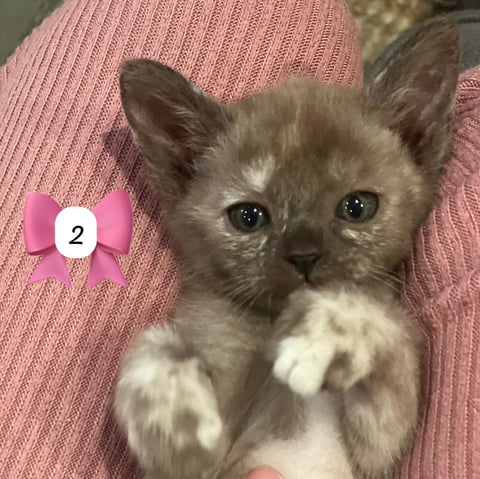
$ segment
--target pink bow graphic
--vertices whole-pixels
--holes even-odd
[[[126,287],[127,283],[113,255],[118,254],[127,254],[130,248],[133,223],[131,203],[127,191],[118,190],[111,193],[101,200],[92,211],[97,221],[97,244],[91,256],[91,261],[87,284],[88,288],[92,288],[104,279],[108,279]],[[45,194],[31,193],[27,197],[24,209],[23,222],[23,232],[27,253],[31,255],[40,255],[44,257],[29,279],[29,284],[50,277],[54,277],[68,286],[71,284],[66,265],[66,259],[57,249],[55,243],[55,219],[62,209],[57,202]]]

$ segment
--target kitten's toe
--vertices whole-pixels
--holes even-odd
[[[333,345],[325,344],[321,347],[314,341],[310,338],[303,336],[297,337],[289,337],[279,342],[277,352],[277,357],[274,363],[273,370],[274,376],[284,383],[288,384],[292,391],[300,395],[305,396],[316,394],[321,387],[328,367],[331,362],[335,352]]]
[[[210,451],[216,448],[220,440],[223,428],[223,424],[216,408],[212,409],[204,414],[199,414],[200,420],[199,420],[196,432],[196,436],[198,441],[203,448]]]

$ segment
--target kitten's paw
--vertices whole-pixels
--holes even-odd
[[[171,466],[183,470],[174,470],[176,477],[189,477],[201,470],[207,471],[217,465],[223,452],[224,426],[220,416],[214,389],[199,359],[195,357],[177,358],[173,356],[163,355],[161,359],[143,352],[137,355],[133,354],[123,369],[116,391],[115,406],[116,414],[127,435],[129,445],[138,458],[140,463],[147,469],[161,469]]]
[[[215,449],[219,442],[223,427],[217,406],[217,402],[209,379],[201,369],[197,358],[191,358],[181,362],[166,360],[162,363],[154,362],[147,364],[139,364],[122,377],[118,385],[118,389],[128,389],[126,400],[133,409],[127,432],[134,436],[162,434],[178,450],[190,448],[196,444],[208,451]]]
[[[327,369],[335,352],[332,345],[326,345],[322,348],[319,348],[317,342],[305,335],[303,336],[291,336],[280,341],[278,345],[277,358],[274,363],[273,372],[276,377],[287,385],[295,392],[303,396],[314,395],[320,388]]]
[[[345,391],[369,375],[373,369],[377,358],[387,349],[398,332],[398,328],[386,318],[386,312],[364,296],[348,294],[343,291],[333,292],[302,291],[293,295],[291,300],[278,320],[278,328],[274,351],[273,375],[303,397],[313,395],[323,388],[334,391]]]

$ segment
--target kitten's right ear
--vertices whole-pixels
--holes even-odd
[[[225,128],[229,121],[227,109],[215,100],[204,93],[173,69],[157,62],[146,60],[134,60],[125,62],[122,66],[120,77],[120,84],[122,104],[134,138],[146,161],[150,178],[164,201],[167,207],[175,202],[187,189],[195,174],[197,160]]]

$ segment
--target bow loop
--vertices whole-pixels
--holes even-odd
[[[97,240],[99,245],[108,252],[118,254],[127,254],[129,250],[131,242],[133,224],[132,209],[128,193],[122,190],[118,190],[111,193],[101,200],[94,209],[93,212],[97,220]]]
[[[26,249],[28,254],[35,255],[41,254],[51,249],[55,246],[55,232],[54,227],[56,217],[61,210],[60,205],[54,200],[47,195],[36,193],[32,193],[27,196],[24,208],[23,221],[23,232]]]

